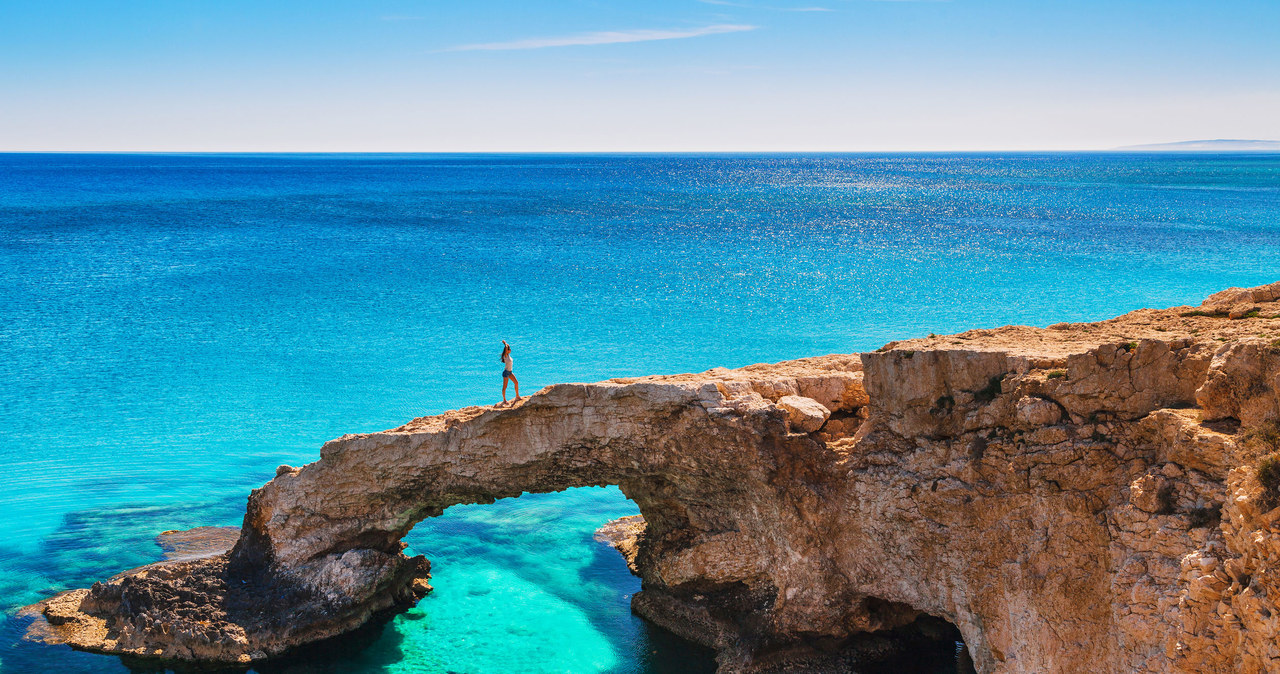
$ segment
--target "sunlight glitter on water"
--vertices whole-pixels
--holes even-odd
[[[412,417],[498,400],[498,338],[514,344],[524,393],[555,382],[673,372],[873,349],[891,339],[978,327],[1103,319],[1134,308],[1195,303],[1219,288],[1273,282],[1280,267],[1280,157],[1103,155],[365,156],[0,155],[0,543],[0,661],[11,671],[125,672],[117,659],[21,644],[15,607],[161,557],[153,536],[166,529],[239,524],[248,492],[272,477],[277,465],[313,462],[325,440],[395,427]],[[414,671],[419,661],[470,674],[493,672],[498,658],[536,652],[547,671],[679,672],[710,657],[639,621],[626,608],[638,585],[616,553],[590,537],[604,521],[636,512],[616,489],[575,490],[458,509],[419,525],[406,540],[435,563],[437,594],[391,624],[363,651],[328,654],[326,662],[288,667],[299,673]],[[468,643],[492,644],[484,655]]]

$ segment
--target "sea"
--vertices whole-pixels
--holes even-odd
[[[1216,289],[1280,281],[1280,154],[1025,153],[1021,154],[0,154],[0,669],[4,672],[142,672],[163,668],[25,642],[21,606],[161,558],[157,533],[205,525],[239,525],[249,490],[272,478],[278,465],[314,462],[324,441],[346,434],[390,429],[414,417],[501,400],[500,339],[510,341],[523,395],[553,383],[692,371],[875,348],[890,340],[980,327],[1099,320],[1138,308],[1197,304]],[[632,616],[628,600],[640,587],[615,551],[592,539],[600,524],[638,511],[616,488],[584,488],[453,508],[416,526],[405,541],[434,562],[434,593],[358,642],[260,672],[480,674],[495,673],[653,674],[714,671],[712,655]],[[920,663],[920,672],[954,671],[953,667]]]

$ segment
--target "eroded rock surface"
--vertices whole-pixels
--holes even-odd
[[[957,627],[981,672],[1076,672],[1084,662],[1094,671],[1171,672],[1265,672],[1280,663],[1280,510],[1270,510],[1253,468],[1264,455],[1280,450],[1280,284],[1216,294],[1201,307],[1138,311],[1102,323],[1002,328],[892,343],[877,352],[679,375],[551,386],[513,406],[469,408],[421,418],[387,432],[345,436],[324,445],[319,462],[288,468],[250,496],[241,536],[230,555],[138,572],[51,602],[45,612],[76,648],[233,662],[257,659],[346,629],[425,590],[425,561],[404,556],[399,540],[415,523],[452,505],[588,485],[617,484],[644,514],[607,532],[643,581],[633,610],[678,634],[718,649],[722,672],[832,669],[869,632],[905,629],[939,616]],[[272,609],[253,619],[228,609],[273,591]],[[172,603],[186,591],[204,593],[191,612]],[[225,631],[195,629],[216,608]],[[149,615],[171,616],[163,634]]]

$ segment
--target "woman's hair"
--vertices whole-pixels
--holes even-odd
[[[505,344],[504,345],[502,352],[500,356],[500,361],[506,362],[503,360],[507,354],[510,350],[510,346]]]

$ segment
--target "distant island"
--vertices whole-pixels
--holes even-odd
[[[1204,152],[1219,151],[1280,151],[1280,141],[1272,140],[1213,139],[1215,140],[1199,140],[1165,143],[1134,145],[1113,148],[1114,151],[1200,151]]]

